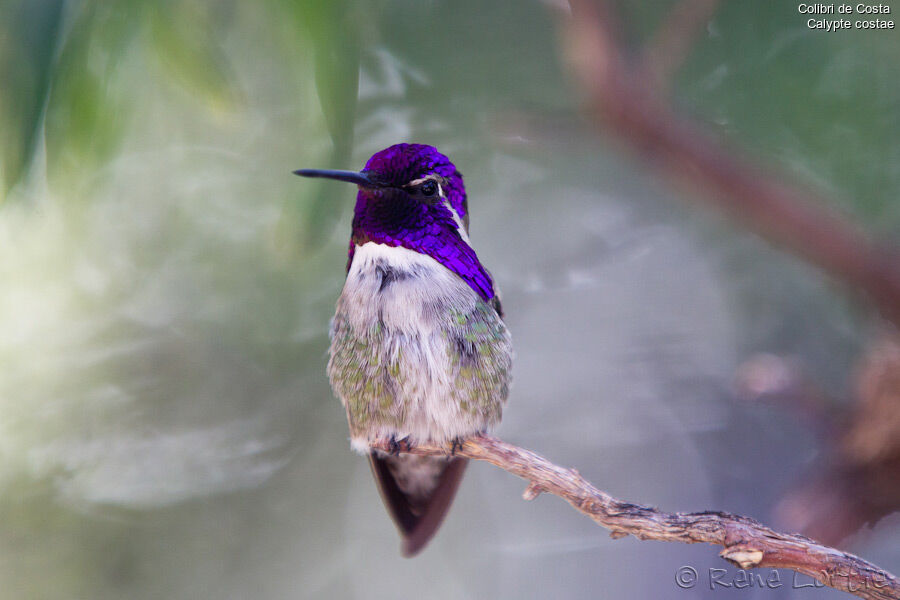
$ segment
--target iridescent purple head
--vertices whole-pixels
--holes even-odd
[[[462,176],[450,160],[431,145],[396,144],[379,152],[369,158],[362,172],[322,170],[297,170],[296,174],[309,177],[322,177],[355,183],[358,187],[349,252],[348,271],[351,265],[356,247],[370,242],[409,249],[429,256],[460,276],[486,301],[495,296],[492,280],[467,242],[468,216],[467,200]]]
[[[403,143],[391,146],[373,155],[367,162],[363,170],[371,178],[393,186],[400,187],[424,178],[433,178],[440,184],[442,195],[447,200],[468,228],[467,198],[462,176],[453,163],[433,146]]]

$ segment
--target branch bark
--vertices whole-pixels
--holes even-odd
[[[707,25],[718,7],[719,0],[681,0],[670,12],[651,40],[647,43],[643,59],[645,69],[658,92],[663,93],[669,89],[671,80],[674,74],[685,61],[698,35]]]
[[[558,466],[537,454],[489,436],[466,439],[455,451],[455,455],[490,463],[529,482],[523,496],[528,501],[544,492],[558,496],[608,530],[613,539],[631,535],[639,539],[692,543],[705,543],[722,546],[721,557],[742,569],[770,567],[790,569],[813,578],[827,586],[870,600],[900,600],[900,581],[892,574],[858,557],[820,544],[804,536],[777,532],[749,518],[721,512],[668,513],[652,508],[621,501],[594,487],[576,471]],[[451,450],[442,446],[424,445],[409,447],[404,445],[400,450],[412,454],[437,456],[450,454]],[[371,445],[373,449],[388,452],[397,449],[389,441]]]
[[[783,181],[726,148],[697,126],[675,115],[659,96],[642,68],[627,56],[617,35],[616,16],[610,2],[603,0],[570,0],[573,16],[563,21],[568,60],[586,96],[589,114],[598,125],[602,125],[668,175],[701,190],[710,204],[741,220],[750,228],[775,243],[787,247],[836,278],[867,295],[885,318],[900,326],[900,262],[896,249],[880,248],[857,227],[827,210],[828,203],[815,192]]]

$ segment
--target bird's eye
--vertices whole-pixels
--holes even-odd
[[[420,185],[419,189],[422,195],[428,197],[434,196],[437,193],[438,187],[435,181],[431,180],[427,180]]]

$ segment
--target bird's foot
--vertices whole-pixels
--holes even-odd
[[[398,440],[395,435],[391,435],[388,441],[388,450],[390,455],[395,456],[403,452],[408,452],[412,449],[412,445],[408,437],[402,438]]]
[[[457,451],[462,450],[465,439],[461,437],[456,437],[451,441],[450,448],[450,456],[456,456]]]

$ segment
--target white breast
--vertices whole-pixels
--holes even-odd
[[[452,309],[470,312],[480,297],[464,280],[430,256],[404,248],[368,242],[355,248],[353,261],[345,283],[341,301],[346,316],[355,326],[366,327],[375,318],[380,319],[386,327],[410,335],[428,335],[441,326]]]
[[[356,335],[378,330],[379,359],[365,367],[364,378],[381,378],[385,365],[398,364],[401,377],[394,379],[394,403],[404,418],[402,424],[370,418],[365,428],[351,432],[353,446],[365,452],[369,441],[393,435],[419,441],[430,440],[441,443],[454,438],[485,430],[490,424],[483,415],[460,410],[459,395],[476,394],[476,389],[459,391],[450,338],[455,326],[454,315],[470,315],[482,299],[464,280],[429,256],[406,249],[369,242],[355,248],[354,256],[338,306],[335,319],[341,330],[333,343],[340,343],[341,332],[352,331]],[[330,362],[332,382],[339,394],[344,384],[337,374],[341,369]]]

